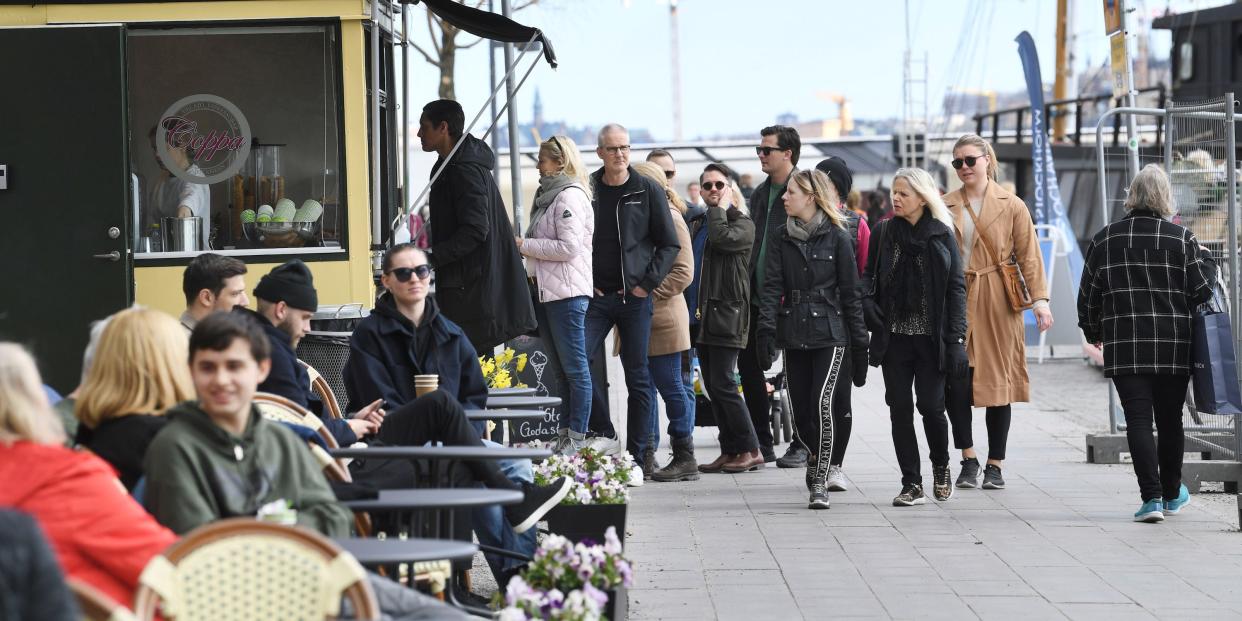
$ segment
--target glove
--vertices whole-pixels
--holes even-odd
[[[770,369],[777,356],[777,348],[774,340],[770,337],[759,337],[756,343],[756,349],[759,365],[762,370],[766,371]]]
[[[865,297],[862,302],[864,319],[866,326],[870,332],[878,332],[884,330],[884,316],[878,305],[871,297]]]
[[[864,349],[854,349],[852,352],[852,380],[855,387],[862,387],[865,385],[868,371],[868,352]]]
[[[969,362],[966,350],[965,345],[961,343],[948,344],[947,358],[948,366],[947,370],[953,377],[965,377],[969,371]]]

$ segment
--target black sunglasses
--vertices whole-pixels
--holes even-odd
[[[774,150],[778,152],[788,150],[780,147],[764,146],[756,146],[755,149],[757,155],[769,156]]]
[[[977,162],[977,161],[986,157],[986,155],[981,155],[979,156],[968,156],[964,158],[953,159],[951,162],[952,167],[956,170],[960,170],[964,163],[967,168],[973,168]]]
[[[398,281],[404,283],[410,281],[412,276],[416,276],[421,280],[425,280],[430,277],[432,270],[430,265],[424,264],[409,268],[394,268],[385,273],[395,276]]]
[[[728,187],[728,183],[721,181],[717,181],[713,182],[704,182],[701,187],[705,191],[718,190],[722,190],[726,187]]]

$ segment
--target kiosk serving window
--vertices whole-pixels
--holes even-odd
[[[298,25],[271,27],[213,27],[130,29],[127,43],[130,143],[134,188],[134,242],[138,258],[170,258],[209,250],[229,254],[331,253],[340,251],[345,238],[338,60],[339,37],[335,25]]]

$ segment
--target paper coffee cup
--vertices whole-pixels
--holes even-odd
[[[438,375],[432,374],[419,375],[415,375],[414,379],[416,396],[420,397],[433,391],[438,388]]]

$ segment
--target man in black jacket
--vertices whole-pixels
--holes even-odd
[[[432,247],[430,259],[436,271],[436,298],[443,313],[461,327],[478,353],[489,353],[497,345],[535,329],[537,325],[523,265],[516,247],[508,212],[492,174],[495,157],[486,143],[470,135],[465,136],[461,146],[451,160],[445,160],[464,131],[464,113],[459,103],[449,100],[437,100],[424,105],[418,133],[423,151],[440,154],[432,172],[445,168],[432,187],[429,200]]]
[[[593,237],[593,275],[595,294],[589,305],[586,318],[586,350],[596,352],[611,329],[616,325],[620,338],[620,353],[628,389],[627,448],[640,464],[650,430],[651,384],[647,356],[653,308],[649,295],[670,271],[680,248],[664,189],[629,167],[630,148],[628,130],[617,124],[608,124],[599,132],[597,153],[605,165],[590,176],[594,191],[595,231]],[[591,429],[604,431],[591,444],[604,452],[616,452],[619,448],[614,427],[598,408],[593,407]],[[592,373],[592,381],[598,385],[607,380]]]

